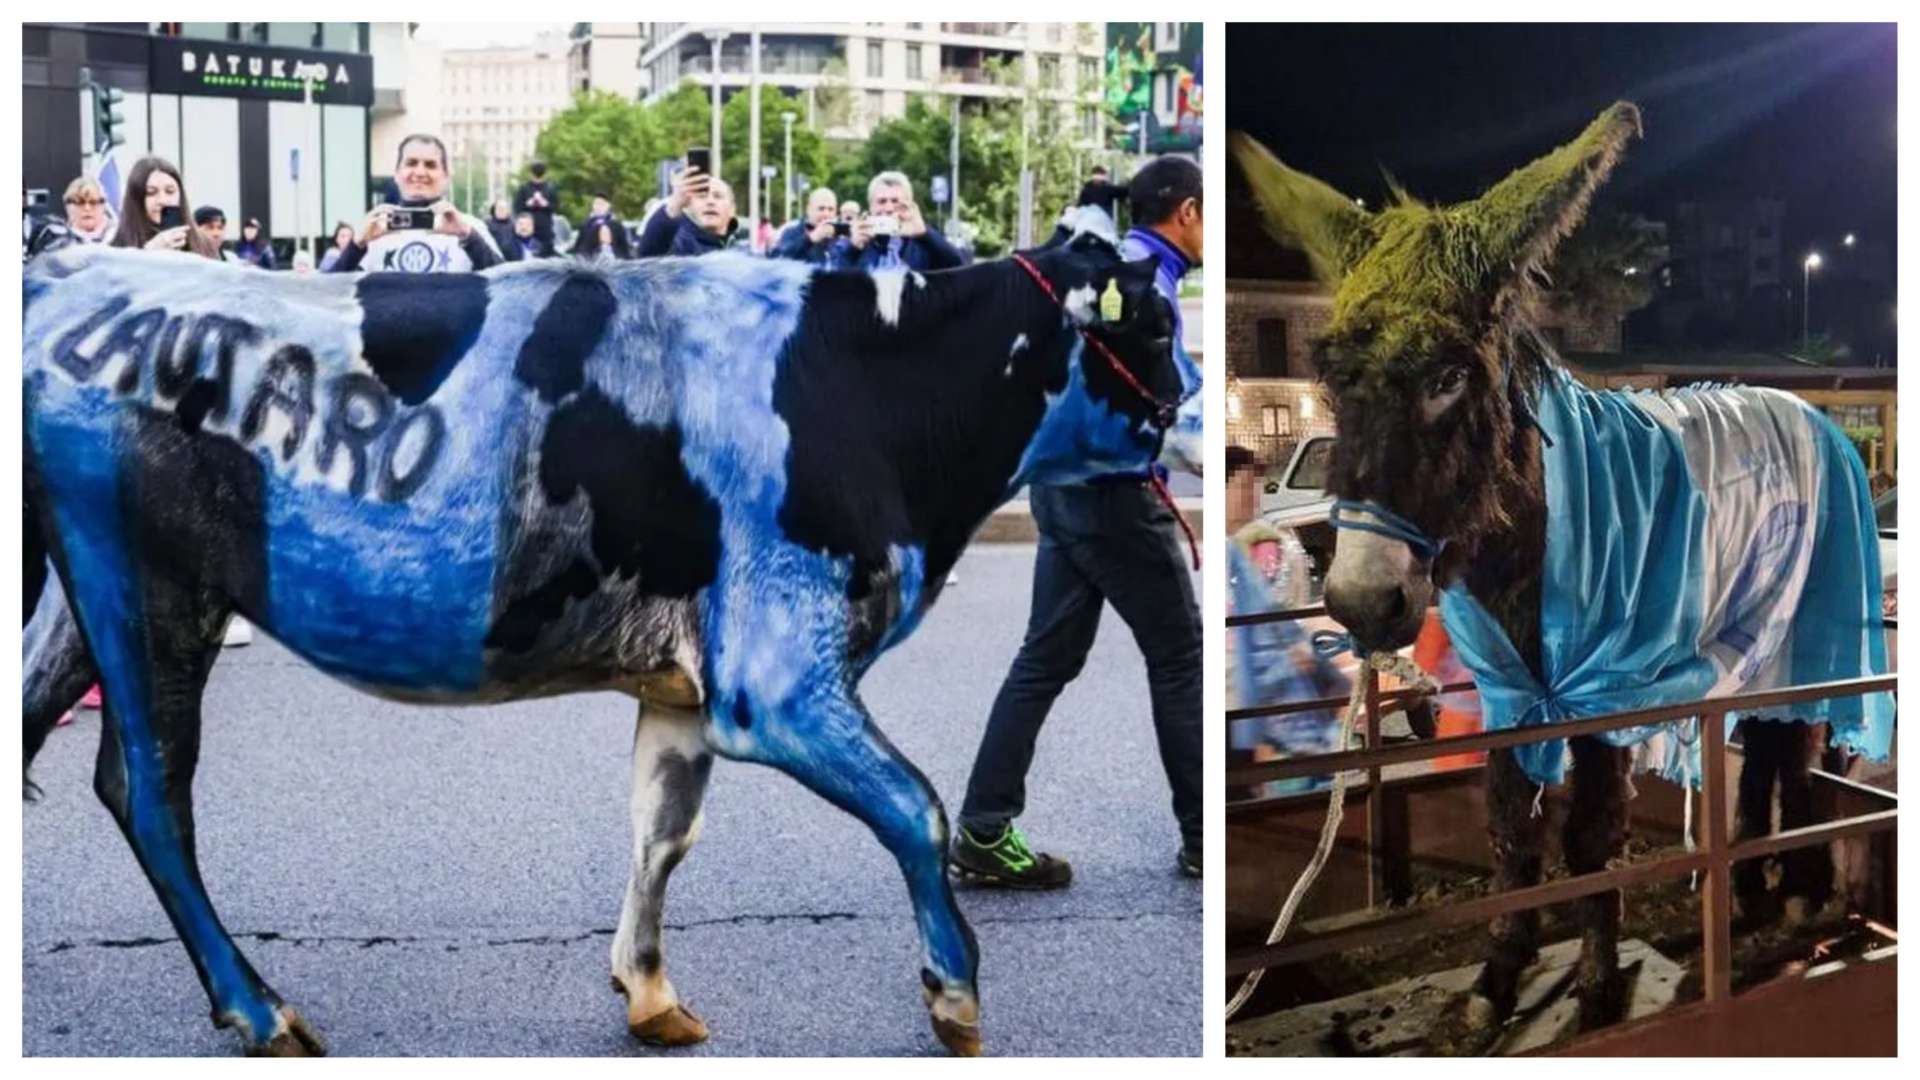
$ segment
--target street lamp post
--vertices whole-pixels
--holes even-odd
[[[785,190],[783,225],[792,221],[794,196],[795,194],[792,169],[792,129],[797,116],[793,111],[784,111],[781,116],[784,127],[784,164],[782,176]]]
[[[761,141],[760,60],[761,34],[756,24],[750,35],[749,111],[750,119],[749,144],[749,222],[751,250],[758,254],[763,250],[760,243],[762,211]]]
[[[1810,279],[1812,271],[1819,268],[1822,264],[1821,256],[1816,252],[1810,252],[1803,261],[1803,354],[1810,352]]]
[[[711,58],[711,109],[710,158],[713,176],[721,175],[721,124],[722,108],[720,84],[722,44],[728,34],[724,32],[710,34]]]

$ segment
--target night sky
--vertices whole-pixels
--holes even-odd
[[[1384,167],[1416,196],[1435,203],[1470,198],[1517,167],[1571,138],[1607,104],[1625,98],[1642,107],[1647,136],[1634,144],[1600,197],[1617,207],[1669,220],[1672,203],[1690,197],[1741,194],[1785,198],[1787,252],[1830,246],[1851,230],[1892,275],[1896,196],[1896,33],[1892,25],[1228,25],[1227,126],[1256,136],[1286,161],[1377,207],[1385,197]],[[1230,203],[1246,202],[1243,183],[1231,165]]]

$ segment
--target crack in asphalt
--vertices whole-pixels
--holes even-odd
[[[270,931],[234,932],[234,939],[260,943],[280,943],[299,947],[343,944],[365,948],[393,945],[444,944],[448,951],[458,951],[459,940],[406,935],[301,935]],[[664,930],[680,931],[726,925],[772,925],[800,921],[817,925],[865,920],[898,921],[898,915],[877,916],[841,911],[783,914],[748,913],[679,923],[662,923]],[[1125,922],[1152,918],[1183,917],[1199,914],[1192,910],[1156,910],[1114,914],[1067,913],[1041,916],[981,916],[968,920],[976,924],[1029,924],[1085,922]],[[53,955],[83,948],[112,950],[133,949],[179,944],[178,937],[139,936],[121,939],[61,940],[42,950],[42,955]],[[573,934],[551,934],[483,939],[477,944],[484,947],[573,945],[593,938],[614,936],[616,928],[596,928]]]

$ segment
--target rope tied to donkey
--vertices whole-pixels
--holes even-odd
[[[1269,946],[1278,944],[1285,936],[1301,904],[1329,858],[1343,817],[1347,771],[1336,771],[1330,793],[1328,812],[1314,853],[1308,865],[1294,884],[1281,908],[1265,942]],[[1366,706],[1367,672],[1390,674],[1428,694],[1438,689],[1436,681],[1409,659],[1396,653],[1375,651],[1364,656],[1361,677],[1355,679],[1343,720],[1338,744],[1343,750],[1348,748],[1353,738],[1358,718]],[[1266,969],[1260,968],[1249,973],[1225,1008],[1225,1019],[1230,1021],[1256,990]]]
[[[1084,327],[1075,327],[1083,341],[1107,362],[1124,383],[1153,408],[1151,423],[1163,433],[1173,425],[1177,412],[1178,404],[1161,401],[1133,374],[1107,346]],[[1195,532],[1179,507],[1159,472],[1149,465],[1148,485],[1172,515],[1182,531],[1189,546],[1193,570],[1201,570],[1201,555]],[[1030,260],[1020,253],[1015,253],[1010,257],[1036,284],[1051,301],[1064,309],[1065,304],[1052,284]]]

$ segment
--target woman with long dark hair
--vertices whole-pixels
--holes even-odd
[[[112,241],[114,247],[169,251],[185,251],[217,260],[220,253],[214,243],[192,224],[183,182],[177,168],[165,159],[151,155],[136,162],[125,185],[118,229]],[[169,207],[177,212],[171,216],[166,213]],[[179,224],[166,224],[171,219]]]
[[[347,247],[353,244],[355,235],[354,227],[350,223],[342,221],[336,224],[333,231],[332,244],[322,256],[318,268],[322,273],[331,271],[335,262],[340,258]]]
[[[580,229],[572,252],[573,256],[592,258],[604,253],[623,260],[633,258],[627,227],[616,215],[610,214],[590,216]]]

